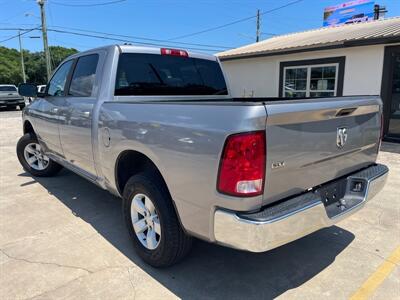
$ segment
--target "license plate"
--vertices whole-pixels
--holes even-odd
[[[341,198],[343,198],[346,192],[346,188],[347,182],[346,178],[345,178],[334,182],[333,183],[329,183],[317,189],[316,192],[320,195],[323,202],[325,206],[338,202]]]

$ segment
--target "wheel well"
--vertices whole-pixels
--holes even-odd
[[[117,160],[115,171],[116,185],[120,194],[122,195],[125,186],[129,178],[141,172],[148,171],[152,171],[158,175],[166,186],[165,182],[161,174],[158,169],[152,161],[145,155],[139,152],[131,150],[127,150],[120,154]]]
[[[116,185],[119,193],[122,195],[125,186],[130,177],[142,172],[147,171],[154,172],[152,173],[157,174],[172,200],[172,198],[167,185],[162,175],[155,164],[152,161],[152,160],[145,155],[139,152],[131,150],[128,150],[121,153],[118,157],[115,167],[115,173]],[[173,206],[176,214],[183,230],[186,232],[185,228],[182,223],[176,206],[175,205],[174,201],[172,201]]]
[[[25,121],[23,127],[23,132],[24,134],[28,133],[32,133],[35,134],[32,124],[28,121]]]

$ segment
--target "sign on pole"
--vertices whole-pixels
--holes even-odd
[[[355,0],[333,6],[326,7],[324,11],[324,17],[323,26],[333,26],[341,24],[351,24],[355,23],[366,22],[374,19],[374,8],[375,2],[370,0]]]

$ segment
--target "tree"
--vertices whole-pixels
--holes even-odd
[[[15,49],[12,49],[4,47],[0,47],[0,84],[13,84],[17,85],[22,82],[22,78],[20,58],[20,52]],[[37,52],[32,52],[24,50],[25,70],[27,77],[27,82],[38,84],[44,84],[47,82],[46,75],[46,69],[44,55],[43,51]],[[57,46],[50,46],[49,48],[52,60],[52,67],[53,71],[66,57],[78,52],[76,49]]]
[[[20,62],[20,55],[18,51],[14,49],[9,49],[4,47],[0,47],[0,83],[12,83],[21,82],[22,78]]]

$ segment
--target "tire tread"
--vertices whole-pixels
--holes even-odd
[[[130,234],[133,239],[135,248],[142,259],[149,264],[155,267],[167,267],[177,263],[185,257],[190,251],[192,244],[192,238],[183,231],[179,221],[169,193],[164,183],[156,173],[152,172],[143,172],[131,177],[126,184],[123,195],[123,212],[125,221]],[[130,200],[138,185],[144,186],[150,190],[152,194],[156,196],[151,199],[158,208],[158,213],[161,218],[162,226],[162,235],[164,239],[164,243],[160,243],[156,250],[151,251],[144,248],[137,239],[132,227],[130,219]]]
[[[37,137],[36,137],[34,133],[26,133],[26,134],[22,136],[19,140],[17,144],[16,150],[18,159],[24,170],[28,172],[34,176],[41,177],[49,177],[53,176],[59,172],[62,168],[62,166],[50,159],[49,164],[49,166],[45,169],[40,171],[34,169],[29,166],[25,160],[24,153],[25,146],[30,143],[34,142],[38,143]]]

